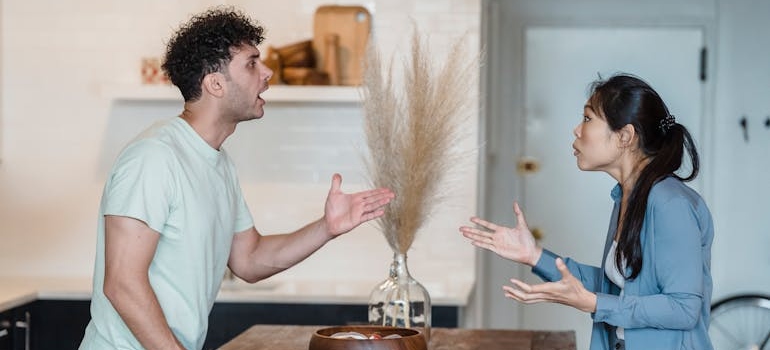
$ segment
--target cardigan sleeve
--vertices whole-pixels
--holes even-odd
[[[599,267],[582,264],[570,258],[563,258],[563,259],[571,274],[581,281],[585,288],[592,292],[600,291],[603,275]],[[556,266],[556,259],[558,255],[544,248],[543,252],[537,263],[532,269],[533,273],[545,281],[550,282],[561,280],[561,275]]]

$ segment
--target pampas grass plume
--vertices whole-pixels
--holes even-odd
[[[420,32],[415,28],[411,42],[410,58],[404,60],[404,87],[396,87],[394,83],[392,63],[387,70],[383,68],[380,55],[371,39],[366,55],[363,85],[364,126],[369,155],[366,168],[373,186],[390,188],[397,196],[386,208],[384,216],[377,220],[377,224],[394,252],[405,254],[412,244],[418,231],[446,196],[445,179],[452,172],[458,156],[453,150],[463,137],[461,127],[471,114],[474,100],[471,94],[478,68],[478,59],[464,53],[465,43],[458,39],[449,52],[443,65],[436,70],[432,65],[434,58],[430,53]]]

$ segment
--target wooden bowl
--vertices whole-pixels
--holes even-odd
[[[312,335],[309,346],[309,350],[427,350],[427,346],[423,335],[420,331],[413,329],[395,327],[373,326],[339,326],[319,329]],[[389,339],[366,339],[332,338],[331,335],[340,332],[356,332],[361,333],[367,336],[377,332],[384,337],[393,334],[401,335],[401,338]]]
[[[276,48],[274,49],[280,57],[282,67],[298,67],[315,68],[316,64],[315,56],[312,45],[312,40],[306,40]]]

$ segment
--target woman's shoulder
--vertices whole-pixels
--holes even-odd
[[[673,176],[669,176],[658,182],[654,185],[650,191],[649,198],[650,201],[666,201],[675,198],[683,198],[693,200],[701,200],[700,195],[693,189],[681,180]]]
[[[695,220],[700,231],[704,236],[704,241],[710,241],[713,236],[713,222],[710,210],[702,197],[693,189],[676,177],[669,177],[660,181],[651,189],[647,205],[647,211],[656,223],[671,223],[675,222],[680,224],[691,218]],[[670,231],[664,231],[660,234],[665,234]]]
[[[656,183],[651,190],[648,199],[648,208],[654,208],[676,203],[687,206],[696,211],[708,211],[707,207],[704,200],[698,192],[676,177],[670,176]]]

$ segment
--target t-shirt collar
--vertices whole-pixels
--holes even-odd
[[[177,123],[179,123],[188,135],[192,145],[196,151],[202,155],[209,162],[213,165],[216,165],[222,156],[223,152],[215,149],[208,144],[195,130],[190,124],[181,117],[177,117],[175,121]]]

